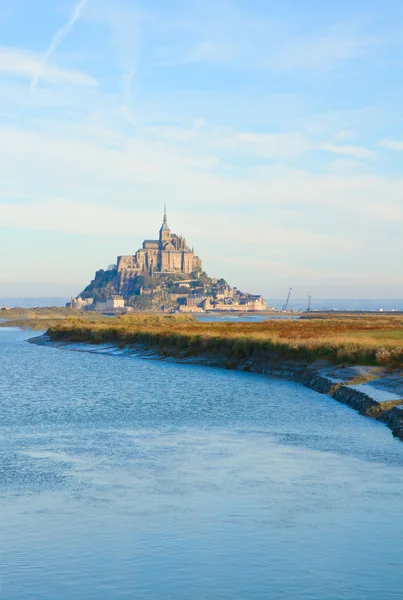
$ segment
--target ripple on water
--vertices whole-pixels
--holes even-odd
[[[400,600],[403,581],[400,512],[403,486],[403,446],[381,423],[363,418],[349,408],[294,383],[251,374],[134,358],[64,351],[27,344],[25,332],[0,330],[0,398],[1,410],[0,493],[2,509],[0,519],[3,540],[2,591],[5,598],[31,600],[136,598],[173,600],[296,599]]]

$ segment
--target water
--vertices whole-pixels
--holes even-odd
[[[14,307],[23,308],[46,307],[64,307],[68,301],[69,302],[70,298],[64,297],[0,297],[0,307]]]
[[[311,307],[311,311],[327,311],[331,310],[340,311],[373,311],[377,312],[382,311],[403,311],[403,299],[328,299],[312,298]],[[308,297],[296,299],[291,296],[289,306],[289,310],[302,311],[306,311],[308,306]],[[268,306],[273,306],[280,311],[286,299],[276,299],[266,299]]]
[[[322,299],[312,298],[312,311],[338,310],[357,311],[361,310],[368,311],[378,311],[381,309],[385,311],[403,310],[403,299]],[[38,307],[61,306],[65,306],[70,301],[70,297],[0,297],[0,306],[28,308]],[[308,304],[308,298],[295,299],[291,296],[289,308],[296,311],[306,311]],[[280,311],[283,306],[286,298],[266,299],[268,306],[273,306]]]
[[[139,600],[380,600],[401,599],[403,584],[403,527],[400,513],[403,502],[403,446],[384,425],[363,417],[331,399],[293,383],[245,373],[134,358],[116,357],[34,346],[25,342],[29,334],[13,329],[0,329],[0,382],[1,422],[0,470],[1,596],[8,600]]]

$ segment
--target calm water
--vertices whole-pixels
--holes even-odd
[[[394,439],[388,429],[327,398],[298,385],[261,376],[149,360],[83,353],[35,346],[25,342],[29,334],[15,330],[0,329],[1,450],[0,467],[1,596],[9,600],[110,600],[114,599],[165,600],[401,600],[403,587],[403,443]]]
[[[320,299],[313,297],[311,302],[312,310],[363,310],[378,311],[382,308],[384,311],[403,310],[403,299]],[[34,307],[59,306],[65,306],[70,301],[70,297],[0,297],[0,307],[4,306],[15,307],[23,307],[27,308]],[[291,295],[290,304],[290,309],[295,310],[306,310],[308,303],[308,296],[305,298],[295,298]],[[288,290],[284,290],[285,296],[282,298],[266,298],[267,304],[280,310],[284,304]]]

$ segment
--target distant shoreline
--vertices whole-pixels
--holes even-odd
[[[388,313],[396,311],[403,312],[403,298],[394,298],[390,299],[380,298],[361,298],[357,299],[341,298],[326,298],[314,297],[312,300],[312,312],[323,312],[323,311],[340,313],[351,312],[379,312],[382,308],[384,313]],[[5,306],[19,308],[26,308],[65,307],[70,300],[70,296],[33,296],[9,295],[0,297],[0,307]],[[304,298],[291,298],[290,307],[296,311],[306,311],[308,304],[308,300]],[[277,312],[281,312],[281,308],[284,303],[284,298],[271,298],[264,296],[268,306],[274,306]]]

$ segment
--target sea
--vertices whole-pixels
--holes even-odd
[[[27,343],[39,333],[4,327],[0,332],[0,532],[0,599],[13,600],[401,600],[403,587],[403,442],[394,438],[387,427],[297,383],[260,375],[133,356],[117,356],[108,349],[92,354],[86,346],[76,346],[74,351]]]
[[[311,311],[325,311],[329,310],[340,311],[403,311],[403,299],[311,299]],[[56,306],[65,306],[71,298],[63,297],[0,297],[0,307],[17,307],[26,308]],[[308,298],[296,299],[291,298],[288,309],[294,311],[305,311],[308,307]],[[273,298],[266,298],[267,305],[281,311],[286,299]]]

